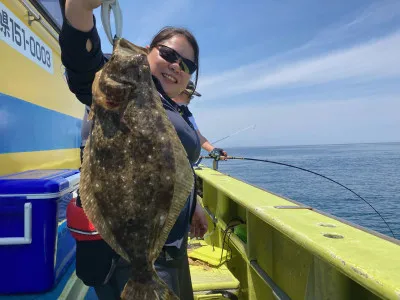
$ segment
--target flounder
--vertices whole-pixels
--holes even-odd
[[[119,39],[115,41],[111,58],[96,75],[92,88],[93,96],[91,115],[93,122],[90,135],[85,147],[81,171],[80,192],[83,209],[104,240],[120,255],[132,264],[132,274],[121,295],[121,299],[179,299],[158,276],[154,269],[154,262],[159,255],[166,240],[193,187],[194,181],[192,170],[185,150],[163,107],[161,99],[154,84],[147,58],[147,50],[137,46],[124,39]]]

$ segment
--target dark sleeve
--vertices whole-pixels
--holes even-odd
[[[86,105],[90,106],[92,101],[92,85],[96,72],[105,64],[106,59],[102,52],[100,40],[96,27],[96,22],[94,17],[94,26],[91,31],[87,32],[80,31],[71,26],[67,20],[64,20],[62,28],[59,37],[59,42],[61,50],[61,60],[66,69],[66,78],[70,91],[75,94],[79,101]],[[92,49],[89,53],[86,49],[86,44],[88,39],[90,39],[92,43]]]

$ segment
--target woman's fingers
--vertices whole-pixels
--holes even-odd
[[[74,28],[81,31],[87,32],[91,30],[94,26],[93,21],[93,10],[101,5],[101,0],[66,0],[65,5],[65,15],[67,19]]]

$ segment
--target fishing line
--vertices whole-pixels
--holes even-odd
[[[328,177],[313,171],[303,168],[288,164],[269,160],[263,159],[257,159],[244,157],[228,156],[227,159],[244,160],[262,162],[280,165],[289,167],[297,169],[317,175],[335,183],[341,186],[355,195],[362,200],[372,208],[378,215],[383,221],[386,225],[394,238],[396,239],[396,238],[390,226],[379,212],[366,200],[355,192],[349,188],[338,182]],[[212,157],[204,156],[200,157],[202,158],[209,159],[213,159]]]
[[[253,129],[257,126],[254,124],[252,125],[247,127],[239,130],[222,138],[215,141],[210,144],[215,144],[230,137],[239,133],[247,130],[252,128]]]
[[[241,129],[226,136],[222,138],[212,142],[211,144],[213,145],[217,143],[233,136],[237,134],[247,130],[250,129],[255,129],[256,125],[257,124],[254,124],[247,127]],[[200,156],[198,160],[192,165],[194,166],[198,166],[200,163],[203,157],[204,156]]]

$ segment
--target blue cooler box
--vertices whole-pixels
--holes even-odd
[[[0,177],[0,294],[38,293],[50,290],[58,281],[75,257],[76,244],[69,232],[66,225],[66,208],[74,192],[78,189],[80,174],[78,170],[33,170],[25,172]]]

